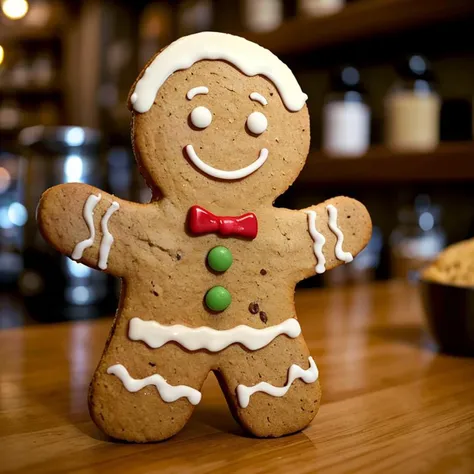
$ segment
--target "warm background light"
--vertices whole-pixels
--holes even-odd
[[[2,9],[4,14],[9,18],[15,20],[23,18],[27,14],[29,6],[27,0],[4,0],[2,3]]]
[[[0,44],[0,66],[3,62],[4,58],[4,49]]]

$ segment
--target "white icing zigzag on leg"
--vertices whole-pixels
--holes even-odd
[[[152,375],[143,379],[135,379],[131,377],[126,368],[122,364],[117,364],[107,368],[107,373],[117,376],[121,381],[126,389],[130,392],[136,392],[149,385],[154,385],[157,389],[164,402],[170,403],[184,397],[193,405],[197,405],[201,399],[201,392],[191,387],[184,385],[175,386],[168,384],[164,378],[158,374]]]
[[[316,365],[312,357],[308,357],[310,367],[305,370],[294,363],[290,368],[288,374],[288,383],[282,387],[277,387],[265,382],[261,382],[253,386],[238,385],[236,390],[239,403],[242,408],[246,408],[249,404],[251,395],[257,392],[263,392],[275,397],[281,397],[286,394],[294,381],[299,378],[303,380],[306,383],[313,383],[318,379],[319,373]]]

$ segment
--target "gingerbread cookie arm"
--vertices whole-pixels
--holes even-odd
[[[59,185],[49,189],[42,195],[37,212],[37,219],[40,231],[45,239],[55,248],[62,253],[90,267],[106,271],[117,276],[124,276],[127,271],[127,256],[132,250],[121,238],[125,233],[125,229],[129,233],[133,227],[133,223],[140,219],[140,214],[139,210],[145,206],[124,201],[89,185],[77,183]]]
[[[315,274],[319,274],[345,263],[350,263],[356,255],[364,249],[370,240],[372,229],[371,219],[365,206],[356,200],[346,197],[337,197],[328,200],[318,205],[299,211],[287,211],[289,218],[285,215],[286,223],[286,237],[291,243],[291,249],[293,266],[299,280],[306,278]]]

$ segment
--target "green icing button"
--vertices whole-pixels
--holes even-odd
[[[207,260],[209,267],[214,270],[218,272],[223,272],[229,269],[233,262],[232,254],[229,249],[223,246],[216,246],[208,252]]]
[[[231,303],[232,298],[228,290],[221,286],[215,286],[208,291],[205,297],[205,302],[208,308],[213,311],[224,311]]]

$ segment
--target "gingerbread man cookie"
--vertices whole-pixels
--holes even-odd
[[[180,431],[201,399],[201,388],[210,371],[216,374],[235,419],[249,432],[260,437],[276,437],[300,430],[309,424],[318,411],[321,396],[318,369],[306,346],[295,311],[294,292],[296,282],[349,261],[366,246],[371,234],[371,220],[362,203],[341,196],[301,211],[273,208],[273,201],[293,183],[306,161],[310,139],[307,99],[289,68],[268,50],[241,38],[225,34],[206,32],[178,39],[152,59],[132,88],[129,104],[133,113],[133,144],[138,165],[153,194],[149,204],[129,203],[83,183],[57,185],[44,193],[38,209],[38,223],[46,240],[61,252],[86,265],[105,271],[123,279],[120,304],[107,344],[91,383],[89,403],[92,418],[103,431],[116,438],[139,442],[163,440]]]

